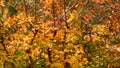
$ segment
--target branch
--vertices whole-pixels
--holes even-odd
[[[8,52],[4,43],[4,41],[3,32],[1,38],[1,43],[3,46],[4,50],[7,54],[8,56],[9,54],[9,52]],[[4,23],[2,19],[3,17],[3,6],[2,8],[2,13],[0,18],[2,18],[0,20],[2,24],[2,27]]]
[[[31,56],[29,56],[30,64],[29,62],[28,68],[33,68],[34,62]],[[38,30],[35,30],[35,32],[33,38],[31,40],[31,45],[32,45],[37,34]],[[26,51],[29,55],[31,52],[31,48],[30,48]]]
[[[52,63],[51,54],[50,47],[48,47],[47,52],[48,52],[49,62]]]
[[[2,35],[1,41],[2,39],[1,43],[3,46],[4,50],[7,54],[8,56],[9,54],[9,52],[8,52],[4,43],[4,37]]]

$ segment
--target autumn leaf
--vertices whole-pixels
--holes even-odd
[[[69,22],[70,22],[74,20],[75,19],[75,15],[72,13],[70,13],[70,16],[68,20],[66,21]]]

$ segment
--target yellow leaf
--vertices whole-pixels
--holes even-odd
[[[83,46],[81,44],[80,49],[80,53],[84,53],[83,54],[85,53],[84,50]]]
[[[93,41],[92,39],[93,42],[100,41],[100,37],[98,36],[93,36]]]
[[[76,17],[75,16],[72,12],[70,15],[70,18],[66,21],[69,22],[74,21],[72,20]]]
[[[56,62],[58,63],[53,63],[51,66],[51,68],[64,68],[63,64],[61,63],[60,63]]]
[[[4,62],[0,60],[0,68],[4,68]]]
[[[89,42],[91,38],[90,37],[89,35],[88,35],[84,37],[85,41]]]
[[[111,48],[110,47],[107,43],[105,47],[107,48]]]
[[[47,60],[48,56],[46,53],[44,56]]]

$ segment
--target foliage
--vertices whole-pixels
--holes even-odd
[[[119,0],[0,0],[0,68],[119,68],[120,66],[120,12],[120,5]]]

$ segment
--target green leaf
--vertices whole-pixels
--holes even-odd
[[[5,0],[5,2],[8,2],[10,0]]]
[[[20,2],[22,0],[13,0],[16,2]]]
[[[8,12],[10,15],[11,18],[12,16],[17,14],[17,10],[15,9],[16,8],[10,5],[7,5]]]

